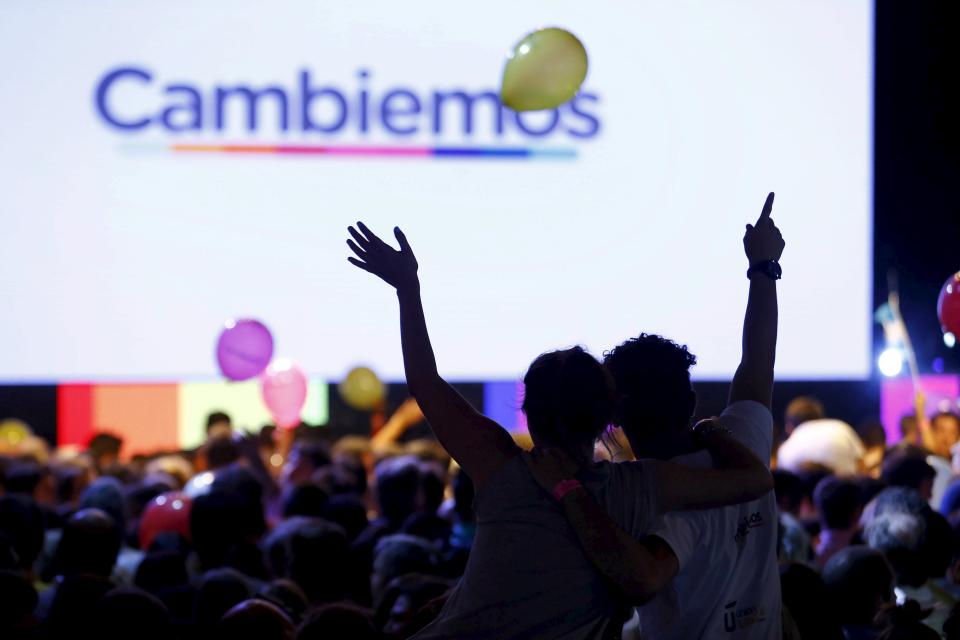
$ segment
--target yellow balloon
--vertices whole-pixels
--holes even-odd
[[[9,418],[0,422],[0,444],[10,446],[17,446],[24,442],[32,433],[28,425],[22,421],[14,418]]]
[[[547,28],[530,33],[517,44],[509,55],[504,69],[501,87],[501,103],[516,111],[529,111],[555,108],[574,97],[586,77],[588,66],[587,53],[582,43],[571,33],[559,28]]]
[[[375,408],[385,397],[385,385],[378,377],[374,371],[366,367],[356,367],[350,371],[338,387],[340,395],[348,405],[358,410],[367,411]]]

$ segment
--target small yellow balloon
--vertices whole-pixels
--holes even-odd
[[[338,387],[340,395],[349,406],[362,411],[368,411],[373,409],[385,399],[385,385],[378,377],[374,371],[366,367],[356,367],[350,371]]]
[[[12,447],[16,447],[25,441],[32,433],[28,425],[22,421],[14,418],[10,418],[0,421],[0,444]]]
[[[588,67],[587,53],[582,43],[571,32],[558,28],[547,28],[530,33],[519,42],[508,56],[501,85],[501,103],[516,111],[534,111],[554,108],[570,100],[575,96],[586,76]]]

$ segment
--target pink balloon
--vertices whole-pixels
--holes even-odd
[[[281,358],[276,360],[267,367],[262,379],[261,388],[263,399],[275,422],[278,427],[288,429],[297,426],[301,420],[301,412],[306,400],[307,392],[307,378],[303,371],[288,359]]]
[[[246,380],[257,376],[264,371],[272,358],[274,345],[272,336],[268,328],[258,320],[250,319],[232,319],[227,321],[218,339],[216,350],[216,356],[219,367],[224,376],[233,381]]]

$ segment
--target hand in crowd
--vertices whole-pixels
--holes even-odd
[[[348,257],[348,261],[356,266],[377,276],[398,290],[418,286],[417,270],[418,264],[413,252],[404,234],[397,226],[393,231],[400,247],[399,251],[394,249],[372,232],[361,222],[357,222],[359,230],[351,226],[348,230],[354,240],[347,239],[347,244],[357,257]]]
[[[746,255],[751,266],[767,260],[779,260],[785,247],[785,243],[780,232],[771,217],[772,208],[775,194],[771,192],[767,197],[760,215],[755,225],[747,224],[743,242]]]

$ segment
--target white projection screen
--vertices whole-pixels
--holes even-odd
[[[854,379],[868,376],[870,338],[873,8],[869,0],[602,1],[366,2],[136,0],[6,0],[0,4],[0,63],[4,87],[0,110],[0,294],[1,382],[186,380],[216,377],[213,342],[227,317],[257,317],[271,326],[279,354],[297,360],[310,374],[335,379],[356,363],[368,363],[387,379],[402,379],[396,299],[387,285],[347,264],[346,226],[359,219],[384,235],[400,224],[418,254],[426,313],[441,371],[457,381],[512,379],[541,351],[581,343],[596,354],[641,331],[661,333],[687,344],[698,357],[697,379],[727,379],[737,366],[747,283],[741,241],[744,225],[755,218],[768,191],[777,191],[774,216],[788,241],[783,263],[778,374],[781,379]],[[495,98],[506,53],[527,31],[557,25],[577,34],[590,54],[590,70],[578,98],[557,110],[519,115],[499,107]]]

